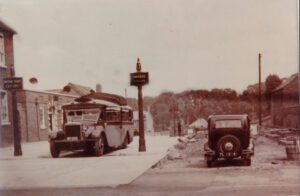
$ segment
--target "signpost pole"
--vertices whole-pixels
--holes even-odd
[[[12,100],[13,114],[13,118],[14,136],[14,156],[22,156],[21,139],[20,126],[19,117],[20,119],[19,113],[17,109],[16,91],[14,90],[12,90]]]
[[[148,72],[142,72],[141,69],[141,64],[139,58],[137,59],[136,68],[136,72],[130,74],[130,85],[137,86],[138,88],[138,106],[139,126],[139,152],[143,152],[146,151],[145,137],[144,128],[144,122],[143,105],[142,86],[148,83],[149,81],[149,77]]]
[[[13,65],[10,69],[10,77],[6,78],[3,79],[4,89],[10,91],[12,95],[12,104],[13,122],[13,126],[14,132],[13,130],[14,142],[14,156],[22,156],[21,139],[20,120],[20,115],[17,108],[17,98],[16,91],[22,89],[23,89],[23,79],[19,77],[14,77],[14,70]]]
[[[139,152],[143,152],[146,151],[145,139],[144,128],[144,121],[143,108],[143,104],[142,89],[142,85],[138,85],[138,106],[139,122]]]

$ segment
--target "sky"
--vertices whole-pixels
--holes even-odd
[[[297,36],[297,0],[228,0],[224,1],[216,0],[22,0],[0,0],[0,19],[18,32],[14,37],[14,53],[16,72],[17,76],[23,77],[26,89],[42,90],[63,88],[68,82],[74,83],[95,88],[96,83],[101,83],[103,92],[124,95],[127,88],[127,97],[137,97],[137,88],[129,85],[129,73],[134,72],[138,56],[141,61],[143,71],[149,72],[150,82],[143,89],[143,96],[156,96],[165,91],[179,92],[192,89],[232,88],[239,92],[243,91],[247,86],[258,82],[258,54],[262,52],[262,81],[270,74],[276,74],[282,77],[287,77],[299,71]],[[39,83],[32,85],[27,81],[32,77],[36,77]]]

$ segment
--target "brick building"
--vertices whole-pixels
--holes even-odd
[[[300,128],[300,115],[299,94],[299,90],[298,83],[299,77],[297,72],[296,74],[291,75],[291,77],[283,79],[282,83],[272,92],[271,97],[271,111],[272,121],[273,125],[283,127],[296,128]]]
[[[13,41],[13,37],[16,32],[2,21],[0,21],[0,146],[8,143],[12,143],[13,139],[13,130],[14,130],[12,110],[12,97],[11,92],[4,90],[3,83],[3,79],[9,77],[14,77],[14,62]]]
[[[21,90],[23,91],[18,91],[17,96],[18,109],[20,117],[20,122],[21,134],[22,142],[31,142],[36,141],[47,140],[48,138],[49,131],[61,129],[62,121],[62,116],[61,107],[62,105],[71,101],[78,96],[53,93],[37,91],[25,90]]]
[[[47,140],[48,138],[49,131],[59,130],[62,129],[63,118],[62,115],[61,106],[71,101],[80,96],[88,94],[94,90],[88,87],[83,86],[72,83],[69,83],[62,89],[43,91],[36,91],[28,90],[18,91],[17,96],[18,109],[20,116],[20,120],[21,134],[22,142],[29,142]]]

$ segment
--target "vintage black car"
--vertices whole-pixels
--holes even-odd
[[[241,159],[245,165],[251,165],[251,157],[254,153],[254,146],[251,138],[250,127],[250,120],[247,114],[241,115],[211,115],[208,119],[208,142],[204,144],[205,157],[208,167],[211,167],[214,162],[220,159],[230,161],[234,159]]]

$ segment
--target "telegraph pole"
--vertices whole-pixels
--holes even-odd
[[[261,127],[262,123],[262,118],[261,103],[261,56],[262,56],[260,52],[259,55],[259,124]]]
[[[297,50],[298,57],[298,87],[300,87],[300,53],[299,55],[300,50],[300,46],[299,41],[300,41],[299,36],[300,36],[299,31],[299,8],[300,0],[297,0],[296,3],[297,4],[296,7],[296,11],[297,15],[296,13],[297,20],[296,18],[297,22],[296,21],[297,25],[297,37],[298,49],[297,47],[298,51]],[[299,103],[300,105],[300,91],[298,91]],[[299,117],[300,115],[300,108],[299,110]]]
[[[145,152],[146,150],[146,146],[144,128],[144,124],[143,105],[142,86],[149,83],[149,76],[148,72],[142,72],[141,69],[141,65],[139,57],[137,60],[136,67],[136,72],[130,74],[130,84],[138,87],[138,104],[139,124],[139,152]]]

